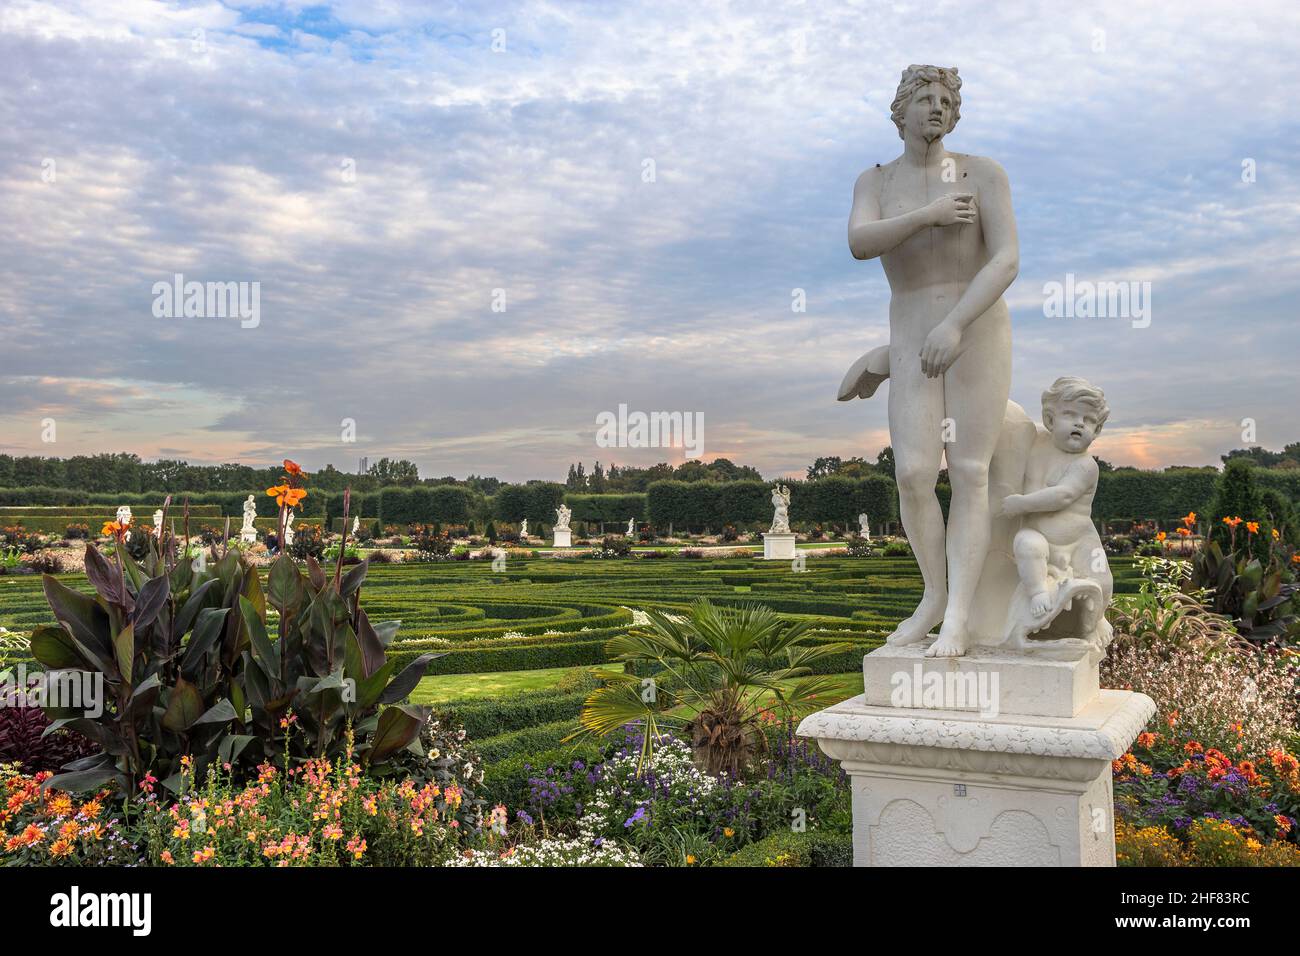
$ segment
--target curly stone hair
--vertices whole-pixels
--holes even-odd
[[[943,84],[952,94],[954,103],[952,120],[946,132],[951,132],[960,118],[961,95],[960,90],[962,83],[956,67],[946,68],[929,65],[913,65],[908,66],[903,72],[895,97],[891,105],[891,117],[898,129],[900,138],[903,138],[903,121],[904,113],[913,96],[917,90],[928,83],[937,82]]]
[[[1098,421],[1096,430],[1098,434],[1108,418],[1110,410],[1102,390],[1083,379],[1075,376],[1064,376],[1057,379],[1048,390],[1044,391],[1041,398],[1044,420],[1046,421],[1056,408],[1063,404],[1082,401],[1090,406],[1097,415]]]

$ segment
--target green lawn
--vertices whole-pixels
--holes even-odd
[[[424,704],[470,698],[501,697],[514,693],[550,688],[556,685],[563,676],[571,672],[598,669],[594,667],[559,667],[542,669],[434,676],[422,679],[410,696],[413,703]]]

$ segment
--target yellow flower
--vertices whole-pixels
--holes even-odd
[[[696,857],[692,854],[688,854],[686,857],[686,863],[689,865],[694,865],[696,862]]]

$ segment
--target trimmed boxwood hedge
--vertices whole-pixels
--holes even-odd
[[[783,831],[772,834],[743,848],[722,861],[719,865],[729,867],[848,867],[852,865],[852,834],[815,830],[800,833]]]

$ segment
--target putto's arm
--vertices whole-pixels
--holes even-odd
[[[1096,481],[1094,472],[1095,463],[1090,456],[1084,456],[1087,461],[1080,461],[1070,466],[1057,484],[1031,493],[1019,496],[1018,506],[1015,510],[1019,513],[1048,513],[1061,511],[1094,489]]]

